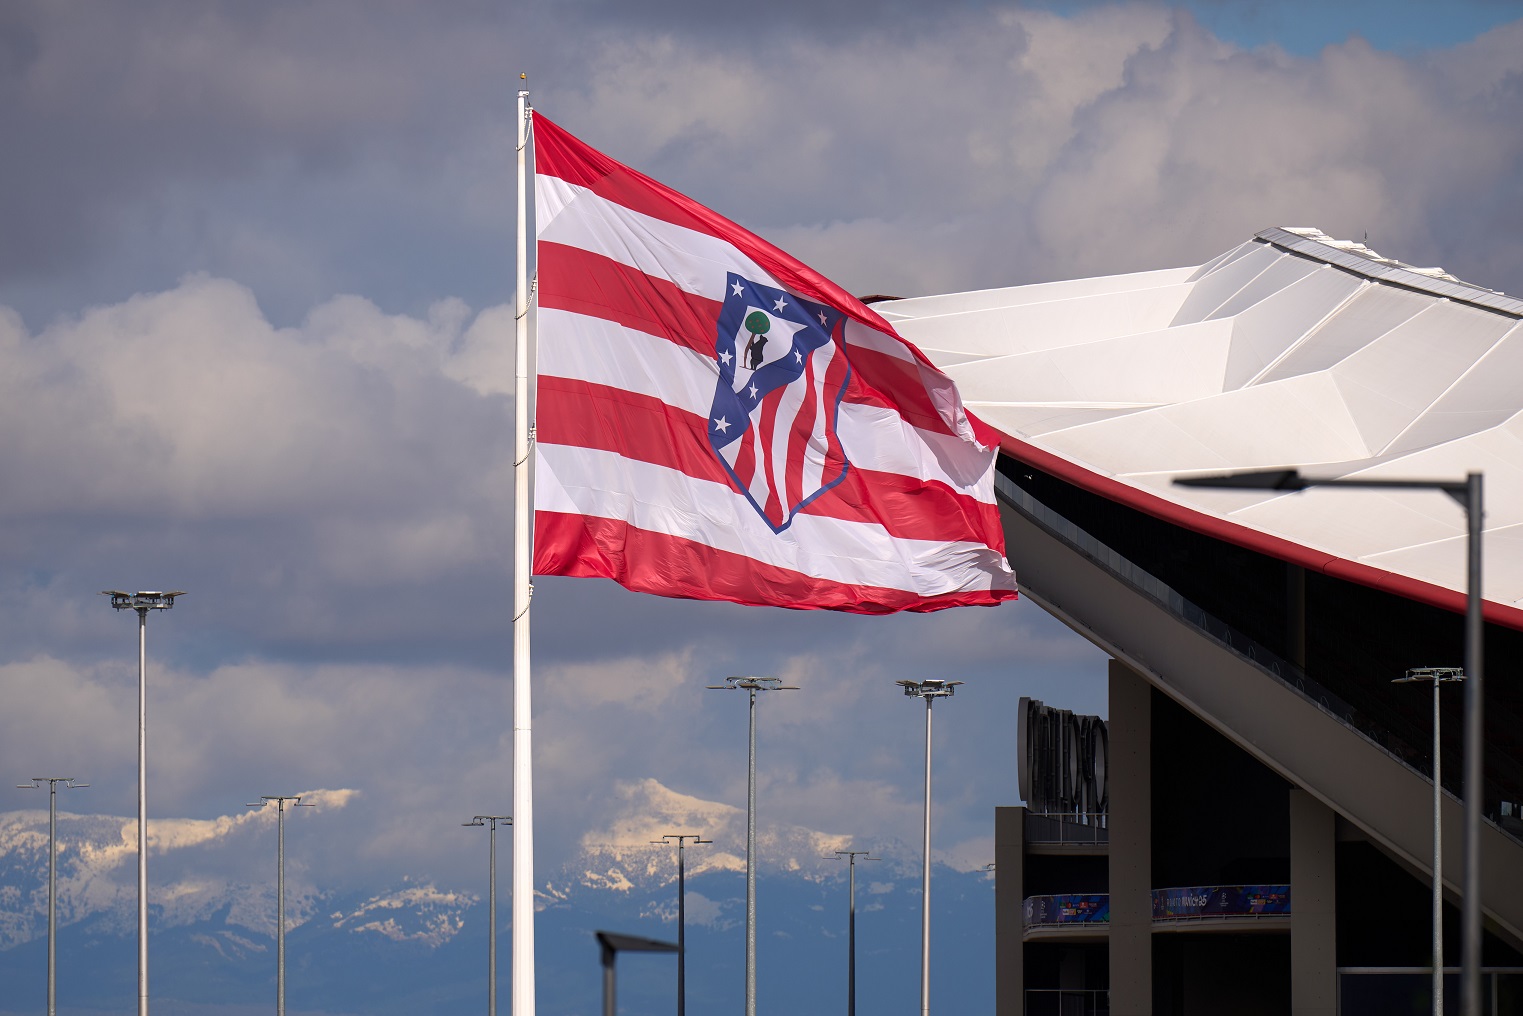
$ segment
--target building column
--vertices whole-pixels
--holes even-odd
[[[1152,930],[1151,781],[1151,687],[1145,679],[1114,659],[1109,664],[1109,731],[1108,798],[1110,922],[1109,941],[1109,995],[1111,1016],[1152,1016]]]
[[[1331,809],[1302,789],[1289,790],[1291,910],[1291,995],[1293,1016],[1333,1016],[1336,1012],[1336,931],[1335,816]]]
[[[1024,1016],[1024,947],[1023,943],[1024,859],[1024,807],[997,807],[995,818],[995,876],[996,1016]]]

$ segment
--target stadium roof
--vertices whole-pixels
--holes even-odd
[[[1202,266],[878,303],[875,309],[957,380],[967,406],[1004,435],[1005,452],[1064,479],[1178,524],[1312,568],[1450,609],[1463,609],[1465,513],[1441,492],[1316,489],[1297,494],[1177,488],[1174,477],[1295,465],[1308,476],[1461,479],[1471,470],[1485,473],[1484,589],[1488,619],[1523,629],[1523,301],[1459,281],[1438,269],[1414,268],[1309,228],[1268,229]]]

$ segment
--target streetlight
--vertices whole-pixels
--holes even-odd
[[[74,778],[54,777],[34,777],[29,784],[18,785],[18,789],[40,789],[43,782],[47,783],[50,796],[49,809],[49,871],[48,894],[48,948],[47,971],[47,1016],[56,1016],[56,1002],[55,976],[56,968],[56,799],[57,785],[61,783],[68,789],[86,789],[89,784],[75,784]]]
[[[1315,486],[1441,490],[1465,509],[1467,528],[1467,600],[1463,673],[1465,678],[1463,749],[1464,825],[1463,838],[1462,945],[1462,1011],[1465,1016],[1480,1016],[1481,996],[1480,968],[1482,947],[1480,834],[1483,803],[1483,621],[1481,595],[1483,500],[1483,474],[1471,471],[1464,480],[1322,478],[1303,477],[1297,469],[1277,469],[1174,479],[1181,486],[1286,491],[1300,491]],[[1435,881],[1442,879],[1439,871],[1434,872]]]
[[[745,971],[745,1016],[756,1016],[756,976],[755,961],[756,939],[755,890],[756,881],[755,862],[756,732],[756,696],[759,691],[799,690],[796,686],[783,686],[779,678],[746,676],[726,677],[726,685],[706,686],[709,690],[747,690],[749,695],[749,735],[746,870],[746,948]]]
[[[139,617],[138,789],[138,1012],[139,1016],[148,1016],[148,921],[146,781],[146,619],[150,611],[172,609],[176,596],[185,595],[184,591],[143,591],[132,593],[116,590],[108,590],[101,593],[110,597],[110,605],[117,610],[135,610]]]
[[[678,952],[678,946],[673,943],[636,936],[597,930],[595,936],[600,946],[601,963],[603,968],[603,1016],[616,1016],[616,956],[619,951],[634,952]]]
[[[496,966],[498,953],[496,939],[497,928],[495,898],[495,874],[496,864],[495,835],[498,822],[512,825],[512,816],[494,815],[475,815],[472,821],[462,824],[463,826],[480,827],[484,825],[489,827],[489,967],[488,994],[488,1016],[496,1016]]]
[[[685,841],[690,840],[696,845],[713,843],[712,841],[702,839],[700,834],[664,834],[660,840],[653,840],[652,843],[665,844],[675,838],[678,850],[679,896],[678,975],[677,1016],[685,1016],[685,863],[684,859]]]
[[[951,697],[957,687],[965,682],[930,679],[919,682],[904,680],[896,681],[907,697],[923,698],[926,704],[925,773],[923,856],[921,982],[920,1013],[925,1016],[929,1013],[930,888],[931,876],[931,782],[932,704],[936,698]]]
[[[1433,687],[1433,747],[1432,751],[1433,809],[1433,869],[1432,890],[1433,1016],[1443,1016],[1443,992],[1442,855],[1440,689],[1442,683],[1465,681],[1461,668],[1438,668],[1430,667],[1409,669],[1404,677],[1395,679],[1391,683],[1415,683],[1429,681]]]
[[[277,859],[277,1016],[285,1016],[285,923],[284,870],[284,815],[286,802],[292,802],[294,806],[315,807],[311,804],[302,804],[301,795],[262,795],[259,802],[247,804],[251,808],[263,808],[273,801],[277,806],[278,846]]]
[[[836,850],[833,855],[822,855],[825,859],[838,860],[845,856],[849,865],[849,905],[848,980],[848,1016],[855,1016],[855,864],[859,856],[866,861],[878,861],[882,859],[869,856],[870,851],[846,850]]]

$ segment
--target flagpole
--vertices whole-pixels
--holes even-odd
[[[511,1016],[535,1016],[533,817],[532,800],[532,739],[530,679],[530,631],[532,502],[530,404],[531,399],[527,207],[528,191],[527,161],[531,112],[526,87],[518,91],[517,162],[517,230],[515,310],[516,320],[514,584],[513,729],[513,807]]]

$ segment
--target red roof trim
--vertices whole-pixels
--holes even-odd
[[[1128,506],[1175,525],[1324,574],[1380,590],[1461,615],[1467,607],[1464,593],[1321,552],[1190,508],[1094,472],[1057,455],[1003,434],[1000,446],[1003,453],[1090,492]],[[1484,620],[1512,629],[1523,630],[1523,609],[1483,599]]]

